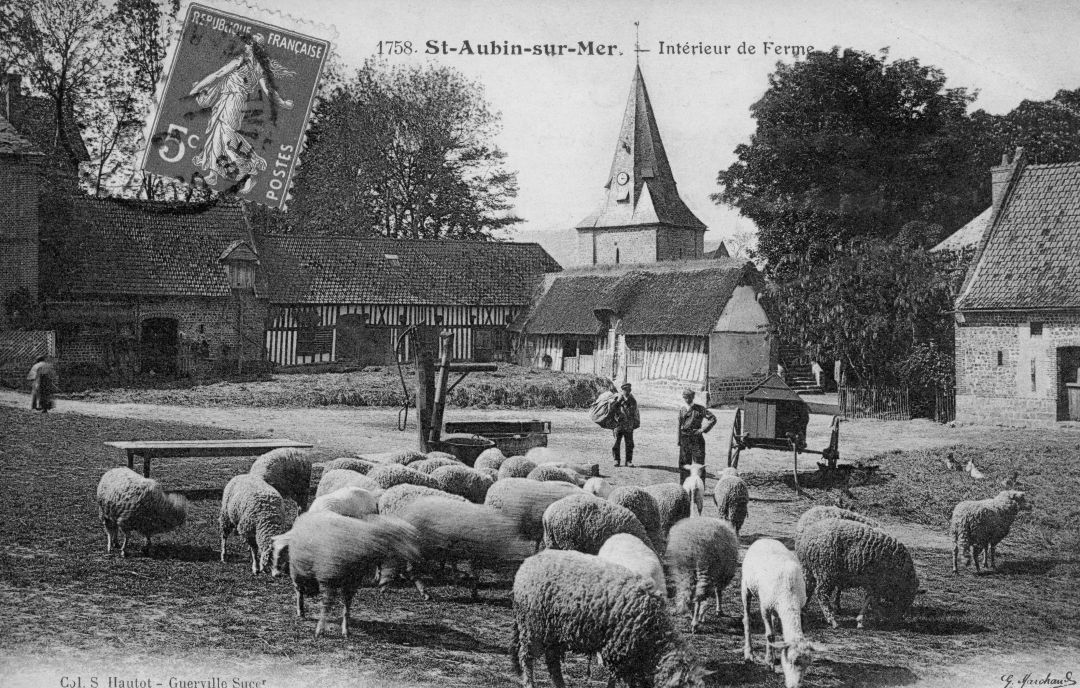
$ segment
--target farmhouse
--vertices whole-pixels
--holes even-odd
[[[1028,165],[1020,148],[999,183],[995,182],[993,210],[956,304],[956,333],[957,420],[1028,425],[1051,425],[1060,420],[1080,420],[1080,265],[1077,260],[1080,237],[1080,163]]]
[[[530,287],[546,273],[562,269],[538,244],[436,240],[359,239],[340,236],[261,236],[258,241],[259,256],[266,269],[269,304],[265,343],[268,360],[280,365],[344,361],[367,365],[384,365],[395,361],[396,341],[405,328],[419,323],[440,324],[454,332],[452,358],[459,360],[508,360],[510,348],[506,327],[529,303]],[[400,353],[407,359],[412,354],[405,348]]]

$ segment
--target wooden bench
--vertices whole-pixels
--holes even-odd
[[[119,441],[107,442],[103,444],[126,452],[128,467],[133,470],[136,456],[143,458],[143,475],[149,478],[151,458],[184,457],[244,456],[259,455],[277,448],[288,448],[309,449],[314,445],[286,439],[237,439],[235,440],[192,440],[170,441]]]

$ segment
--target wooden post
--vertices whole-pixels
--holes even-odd
[[[430,443],[434,444],[440,440],[446,402],[448,377],[450,372],[450,363],[454,334],[452,330],[446,329],[441,332],[439,336],[442,352],[435,391],[431,426],[428,437]]]
[[[427,453],[428,449],[428,438],[432,423],[432,414],[435,398],[435,360],[438,344],[438,328],[431,325],[418,325],[414,331],[412,352],[416,367],[416,383],[419,451]]]

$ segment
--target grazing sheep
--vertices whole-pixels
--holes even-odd
[[[425,474],[429,475],[438,468],[445,466],[462,466],[463,464],[455,459],[450,459],[437,457],[435,458],[430,458],[410,464],[409,468],[411,468]]]
[[[568,651],[592,655],[598,653],[612,673],[611,686],[617,678],[632,687],[651,686],[658,688],[701,688],[706,673],[695,664],[687,645],[674,626],[662,591],[630,570],[590,555],[569,551],[545,551],[526,560],[517,571],[513,586],[514,623],[510,641],[510,656],[513,669],[525,688],[534,688],[534,662],[537,657],[544,656],[554,685],[561,688],[564,684],[561,666],[563,654]]]
[[[248,472],[252,475],[258,477],[276,489],[284,498],[293,500],[297,505],[299,513],[306,510],[309,498],[311,479],[311,461],[303,450],[292,448],[279,448],[263,454],[254,461]]]
[[[658,508],[665,537],[675,523],[690,516],[691,508],[690,497],[677,482],[661,483],[645,486],[644,489],[653,496]]]
[[[341,627],[342,636],[347,639],[351,605],[354,594],[375,567],[385,560],[414,561],[419,557],[418,535],[415,528],[399,519],[377,515],[362,519],[354,519],[324,511],[300,515],[288,533],[275,537],[272,576],[279,577],[287,568],[295,589],[297,616],[305,617],[304,597],[322,593],[321,613],[315,631],[315,637],[321,636],[334,599],[341,597],[344,608]]]
[[[270,565],[273,549],[272,537],[285,532],[285,516],[283,500],[279,492],[259,477],[249,474],[242,474],[231,479],[223,491],[219,521],[221,538],[221,561],[225,563],[227,538],[235,530],[248,545],[251,553],[252,573],[257,574]]]
[[[456,495],[451,495],[440,490],[411,484],[401,484],[386,490],[378,499],[379,514],[397,514],[413,501],[421,497],[432,496],[440,496],[463,502],[467,502],[466,498]]]
[[[365,459],[350,457],[342,457],[333,460],[324,465],[323,470],[324,474],[330,470],[343,469],[351,470],[366,475],[377,465]]]
[[[96,496],[100,518],[107,536],[107,552],[111,552],[119,532],[124,540],[118,542],[121,556],[126,558],[126,548],[131,530],[140,533],[145,539],[144,554],[150,555],[151,547],[151,537],[181,526],[186,520],[188,502],[183,496],[165,493],[156,481],[142,476],[127,468],[115,468],[106,472],[99,481]]]
[[[484,503],[517,522],[520,537],[536,543],[538,549],[543,537],[543,515],[548,506],[562,498],[580,492],[576,486],[557,481],[537,481],[526,478],[508,478],[495,482],[487,492]]]
[[[448,562],[452,564],[461,561],[471,565],[471,599],[478,600],[477,575],[480,569],[497,569],[508,562],[517,565],[532,552],[532,546],[519,538],[516,523],[491,507],[442,497],[419,497],[399,512],[400,518],[414,526],[419,534],[421,557],[418,563],[430,569],[434,563]],[[385,585],[393,578],[392,567],[383,567],[380,584]],[[430,599],[419,577],[414,577],[414,583],[425,599]]]
[[[561,467],[550,464],[542,464],[537,466],[525,477],[538,481],[558,481],[570,483],[576,486],[580,484],[578,475],[571,471]]]
[[[499,479],[498,470],[491,468],[482,467],[477,469],[474,464],[473,469],[488,477],[491,481],[493,483]]]
[[[657,549],[657,554],[663,554],[667,534],[663,531],[661,515],[655,500],[649,493],[642,488],[631,486],[621,486],[613,489],[607,500],[625,507],[631,511],[645,529],[650,541]]]
[[[518,477],[525,478],[536,468],[536,464],[523,456],[512,456],[503,461],[498,470],[498,474],[499,480],[512,477]]]
[[[447,459],[458,463],[462,463],[456,456],[450,453],[441,451],[431,451],[426,453],[426,459]]]
[[[662,565],[655,552],[646,544],[634,536],[624,533],[619,533],[610,537],[601,547],[597,556],[602,559],[625,567],[645,578],[653,581],[657,590],[666,595],[666,581]]]
[[[713,500],[718,509],[720,517],[730,522],[738,535],[746,518],[749,495],[747,484],[738,474],[737,469],[729,467],[722,471],[713,493]]]
[[[857,627],[861,629],[868,610],[881,614],[889,621],[899,620],[910,608],[918,589],[918,580],[912,559],[904,545],[883,531],[853,520],[828,518],[808,526],[796,539],[796,553],[803,568],[808,594],[816,594],[825,618],[834,628],[839,627],[835,617],[839,612],[841,591],[847,588],[861,588],[864,593],[863,605],[857,619]]]
[[[498,471],[502,464],[507,458],[498,447],[492,447],[482,451],[475,461],[473,467],[479,469],[491,469]]]
[[[741,599],[743,609],[744,659],[751,662],[753,658],[750,639],[750,597],[757,596],[766,634],[765,665],[772,665],[772,650],[779,649],[781,667],[785,676],[785,688],[798,688],[805,670],[812,661],[813,649],[803,635],[801,623],[801,614],[807,600],[806,587],[802,569],[796,556],[777,540],[765,538],[755,541],[748,549],[742,563]],[[783,643],[775,643],[774,625],[777,621],[781,626]]]
[[[699,517],[702,515],[705,489],[704,482],[702,477],[704,470],[704,464],[689,464],[689,469],[690,475],[684,481],[682,486],[689,498],[691,505],[691,515]]]
[[[702,517],[684,519],[673,526],[669,534],[666,557],[669,572],[674,581],[676,608],[683,613],[690,612],[692,634],[697,631],[698,625],[704,621],[706,610],[706,601],[710,593],[714,594],[717,614],[722,616],[721,595],[723,590],[733,578],[738,564],[738,538],[730,524],[720,519]]]
[[[394,463],[380,465],[374,469],[366,476],[384,490],[399,484],[414,484],[432,488],[441,489],[434,478],[410,467]]]
[[[796,536],[800,535],[807,527],[824,519],[840,519],[849,520],[865,524],[873,528],[881,529],[881,524],[873,519],[853,511],[835,506],[815,506],[804,512],[800,517],[796,526]]]
[[[332,493],[316,498],[309,507],[308,512],[330,511],[341,515],[356,518],[361,518],[368,515],[378,513],[378,497],[372,493],[359,487],[352,486],[342,488]]]
[[[323,472],[316,491],[316,498],[329,494],[344,487],[355,486],[373,492],[379,492],[383,489],[368,476],[349,469],[334,469]]]
[[[374,463],[383,464],[389,463],[406,465],[429,458],[426,454],[420,452],[415,450],[399,450],[370,454],[366,454],[364,457]]]
[[[613,488],[607,481],[602,478],[596,477],[587,479],[581,489],[587,493],[602,499],[607,499],[610,495]]]
[[[970,565],[974,556],[976,573],[980,572],[979,563],[980,552],[984,555],[983,567],[993,570],[995,566],[996,545],[1010,532],[1011,525],[1019,512],[1031,510],[1033,505],[1025,501],[1025,492],[1006,489],[993,498],[975,501],[962,501],[954,508],[950,524],[950,535],[954,543],[953,554],[953,572],[958,573],[958,554],[963,551],[966,566]]]
[[[542,520],[544,534],[543,543],[546,548],[575,550],[589,554],[596,554],[605,541],[616,533],[630,533],[655,549],[644,528],[632,511],[620,505],[585,494],[574,494],[555,501],[545,510]]]
[[[488,490],[493,484],[492,479],[486,474],[463,465],[446,466],[436,469],[430,476],[437,487],[445,492],[465,497],[468,501],[478,504],[483,503]]]

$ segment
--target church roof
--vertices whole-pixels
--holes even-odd
[[[620,131],[610,171],[605,184],[605,197],[600,207],[577,225],[577,229],[608,228],[653,225],[665,225],[695,229],[705,229],[706,225],[694,215],[679,196],[640,68],[637,66]]]

